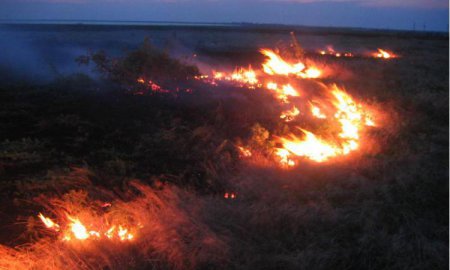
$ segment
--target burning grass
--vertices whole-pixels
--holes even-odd
[[[260,51],[266,58],[262,64],[260,70],[238,68],[231,76],[223,72],[214,72],[214,81],[209,81],[206,76],[205,81],[217,87],[217,82],[232,82],[239,86],[257,91],[270,91],[282,105],[291,108],[281,112],[279,118],[286,122],[290,122],[291,133],[273,136],[274,145],[280,145],[272,148],[267,155],[273,154],[282,167],[293,167],[304,158],[319,162],[324,162],[350,153],[359,149],[368,128],[377,126],[374,121],[376,110],[360,102],[355,101],[353,97],[344,90],[334,85],[326,85],[319,82],[315,85],[302,83],[302,80],[307,79],[311,80],[320,78],[323,72],[316,67],[309,59],[286,60],[274,51],[269,49],[261,49]],[[316,126],[320,124],[325,125],[329,131],[319,133],[307,130],[305,126],[299,125],[301,121],[303,125]],[[300,130],[303,134],[301,137],[293,133]],[[314,121],[319,124],[309,123]],[[302,121],[302,117],[308,119]],[[251,156],[249,153],[244,156]],[[378,124],[379,128],[383,124]]]
[[[198,74],[181,83],[193,91],[178,91],[151,74],[144,76],[140,67],[127,80],[127,86],[112,88],[109,83],[103,92],[81,90],[76,80],[61,82],[49,90],[37,89],[3,89],[0,101],[4,105],[0,119],[3,129],[0,156],[4,217],[18,216],[27,222],[13,226],[24,233],[21,238],[3,242],[0,246],[0,268],[13,269],[338,269],[446,269],[448,250],[448,164],[448,113],[448,87],[442,85],[442,70],[430,64],[440,79],[412,75],[408,53],[397,61],[351,60],[344,67],[354,73],[351,79],[338,77],[339,71],[305,78],[307,67],[323,68],[314,59],[290,57],[278,52],[276,56],[228,73],[216,70],[217,78]],[[68,174],[57,170],[74,164],[87,166],[91,169],[74,169]],[[441,85],[433,93],[418,91],[417,86]],[[131,86],[150,91],[129,91]],[[26,135],[33,139],[13,140]],[[416,84],[410,80],[431,80]]]
[[[206,265],[213,257],[216,264],[225,259],[226,252],[226,243],[201,222],[202,217],[195,214],[201,205],[194,196],[173,186],[158,184],[154,188],[135,181],[130,183],[120,197],[114,195],[108,190],[96,187],[86,178],[82,186],[77,185],[79,189],[70,189],[60,197],[47,197],[42,195],[35,199],[40,204],[47,216],[40,213],[37,218],[42,222],[38,229],[41,236],[36,242],[13,248],[0,245],[0,267],[8,269],[117,269],[145,267],[151,260],[151,266],[172,269],[197,269]],[[101,196],[103,200],[96,199],[90,196]],[[74,172],[80,177],[80,170]]]

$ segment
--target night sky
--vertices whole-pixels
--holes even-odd
[[[351,1],[343,0],[331,0],[326,1],[316,0],[145,0],[17,0],[0,0],[0,20],[86,20],[149,21],[203,22],[212,23],[229,23],[234,22],[292,24],[318,26],[377,28],[392,29],[419,30],[448,31],[448,0],[355,0]]]

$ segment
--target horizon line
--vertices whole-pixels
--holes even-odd
[[[449,28],[445,31],[435,30],[414,30],[410,29],[388,28],[361,27],[357,26],[320,26],[316,25],[294,24],[272,23],[243,22],[205,22],[197,21],[199,22],[180,21],[136,20],[107,20],[85,19],[0,19],[0,24],[18,24],[27,22],[37,24],[52,24],[57,25],[57,22],[65,22],[73,24],[96,23],[94,24],[85,24],[88,25],[109,25],[107,24],[100,24],[103,22],[108,23],[118,23],[120,24],[109,24],[112,25],[121,25],[120,23],[131,23],[127,26],[143,26],[153,24],[153,25],[162,24],[171,24],[179,26],[186,25],[209,26],[207,25],[216,26],[240,26],[248,25],[263,26],[274,26],[295,27],[318,28],[348,29],[357,30],[387,31],[421,33],[442,33],[449,34]],[[139,24],[131,24],[133,23],[141,23]]]

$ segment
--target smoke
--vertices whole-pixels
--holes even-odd
[[[61,76],[67,75],[80,72],[89,73],[91,69],[77,65],[75,58],[80,55],[86,53],[86,49],[75,44],[68,44],[63,41],[59,42],[54,41],[65,38],[58,33],[48,33],[44,31],[31,32],[18,29],[13,29],[3,25],[0,29],[0,64],[1,78],[2,82],[21,81],[28,81],[36,83],[41,83],[50,81]]]

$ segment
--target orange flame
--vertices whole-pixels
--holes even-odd
[[[361,104],[357,104],[350,95],[340,89],[334,84],[330,90],[333,106],[335,111],[334,118],[340,127],[340,131],[335,138],[331,140],[327,140],[320,138],[312,132],[299,128],[305,135],[302,139],[293,134],[279,139],[283,147],[277,150],[276,155],[281,158],[280,163],[285,164],[291,159],[295,157],[304,157],[317,162],[322,162],[341,155],[346,155],[359,148],[360,134],[361,130],[366,126],[375,126],[374,122]],[[310,103],[312,115],[316,117],[324,119],[328,117],[320,111],[320,108]]]
[[[59,231],[60,229],[59,225],[54,222],[50,218],[46,217],[41,213],[40,212],[38,216],[40,219],[44,224],[47,228],[52,229],[56,231]]]
[[[376,126],[375,122],[364,106],[355,102],[351,96],[334,85],[325,89],[329,99],[309,102],[311,115],[315,118],[327,120],[322,123],[330,125],[326,135],[307,130],[301,127],[295,127],[302,131],[303,136],[299,137],[293,134],[279,138],[279,142],[282,146],[276,149],[274,154],[282,165],[290,167],[296,165],[298,158],[306,158],[318,162],[323,162],[338,156],[346,155],[358,149],[361,143],[361,134],[366,126]],[[311,93],[304,89],[300,91],[296,88],[298,84],[294,84],[294,79],[313,79],[323,77],[323,71],[313,65],[307,65],[303,62],[283,59],[280,54],[270,49],[261,49],[260,51],[266,58],[262,65],[262,70],[257,72],[250,68],[236,68],[231,74],[213,71],[213,80],[209,82],[215,85],[214,80],[222,80],[239,83],[241,87],[252,89],[262,86],[273,93],[276,99],[285,104],[296,103],[291,105],[289,109],[282,112],[279,118],[286,122],[290,122],[301,114],[297,102],[301,102],[305,97],[309,97]],[[326,50],[319,51],[323,55],[331,55],[337,57],[354,57],[351,52],[337,52],[329,45]],[[237,146],[241,157],[252,157],[252,151],[242,146]],[[379,49],[375,57],[386,58],[396,57],[392,53]]]
[[[374,53],[373,54],[374,57],[379,58],[388,59],[392,58],[396,58],[397,56],[391,52],[389,52],[385,50],[378,48],[378,51]]]
[[[284,111],[280,116],[280,118],[285,120],[287,122],[291,121],[297,116],[301,113],[300,112],[297,107],[293,106],[293,108],[289,110]]]
[[[231,76],[231,80],[238,81],[236,82],[241,82],[247,84],[253,85],[258,83],[258,79],[257,79],[255,71],[250,67],[247,69],[243,68],[239,68],[234,71]]]
[[[270,83],[267,83],[266,88],[274,92],[276,97],[285,103],[289,102],[288,101],[288,97],[296,97],[300,96],[300,95],[299,91],[294,88],[291,84],[286,84],[279,88],[277,83],[272,82],[268,82]]]
[[[311,103],[310,102],[311,111],[312,115],[317,118],[323,119],[327,118],[325,114],[323,114],[320,108]]]
[[[247,148],[241,146],[237,146],[237,147],[239,150],[241,156],[246,157],[251,157],[252,155],[251,151]]]
[[[63,234],[62,240],[66,241],[79,240],[83,241],[89,239],[100,239],[105,237],[108,239],[117,239],[121,241],[130,240],[134,239],[134,234],[130,232],[130,229],[125,226],[121,225],[113,225],[104,231],[102,231],[102,226],[95,229],[89,230],[83,222],[78,218],[70,216],[67,216],[68,223],[64,226],[62,230],[60,225],[54,222],[49,218],[44,216],[40,212],[38,216],[47,228],[57,231],[61,231],[62,236]],[[116,226],[118,228],[116,231]]]
[[[317,138],[314,134],[308,131],[301,129],[306,136],[302,140],[294,135],[290,135],[289,137],[285,138],[280,138],[284,148],[290,153],[298,157],[306,157],[314,161],[321,162],[328,160],[331,157],[338,156],[339,150],[336,146],[332,145],[325,141]]]
[[[294,63],[290,63],[286,61],[280,56],[272,50],[268,49],[261,49],[260,52],[267,57],[266,61],[262,64],[264,72],[269,75],[282,75],[286,76],[290,75],[294,75],[298,76],[302,78],[316,78],[320,77],[322,72],[316,67],[311,67],[307,68],[305,64],[301,62]]]

